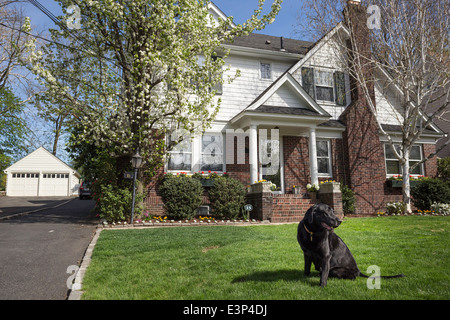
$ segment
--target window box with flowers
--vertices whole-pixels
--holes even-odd
[[[211,187],[214,185],[214,181],[217,177],[221,176],[216,172],[207,171],[209,172],[207,172],[202,171],[195,173],[191,176],[194,178],[198,179],[204,188],[205,187]],[[225,172],[222,174],[225,176],[228,174]]]
[[[340,183],[333,180],[327,180],[325,181],[321,181],[319,185],[320,185],[320,193],[339,193],[340,191]]]
[[[402,188],[403,184],[403,177],[400,175],[394,175],[388,179],[387,182],[388,186],[394,188]],[[412,187],[416,186],[419,182],[420,180],[425,179],[425,177],[421,175],[417,176],[412,176],[411,174],[410,179],[410,187]]]

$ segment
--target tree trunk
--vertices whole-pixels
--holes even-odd
[[[411,208],[410,187],[410,176],[409,169],[410,171],[409,158],[409,151],[406,147],[403,154],[402,165],[402,172],[403,178],[402,189],[403,201],[406,205],[406,212],[409,214],[413,213],[412,212]]]

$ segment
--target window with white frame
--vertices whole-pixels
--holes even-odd
[[[345,77],[345,73],[340,71],[335,71],[328,69],[322,69],[306,67],[302,67],[301,71],[302,81],[302,86],[311,97],[317,101],[328,102],[335,103],[340,106],[346,106],[347,104]]]
[[[225,171],[224,164],[224,141],[222,133],[206,133],[202,136],[193,138],[185,137],[168,151],[167,167],[167,171],[184,172],[197,172],[201,171],[208,172],[208,171],[221,173]],[[171,137],[167,137],[167,147],[175,140],[176,133]]]
[[[318,172],[319,176],[330,177],[332,176],[331,163],[331,150],[330,141],[328,140],[317,140],[316,142],[317,156],[317,162]]]
[[[322,101],[326,101],[333,102],[335,101],[334,96],[334,91],[333,74],[331,71],[327,71],[319,69],[315,69],[314,74],[316,93],[316,99]]]
[[[388,176],[389,176],[402,174],[402,170],[399,159],[395,155],[391,145],[387,142],[385,145],[385,150],[386,172]],[[422,160],[422,145],[413,145],[411,149],[409,165],[411,167]],[[423,164],[419,164],[410,174],[413,175],[424,175]],[[400,145],[394,144],[397,151],[400,152]]]
[[[270,80],[272,79],[271,70],[271,64],[269,63],[265,63],[261,62],[260,65],[260,75],[261,79]]]
[[[184,138],[183,140],[175,145],[168,151],[168,155],[167,168],[170,171],[192,171],[192,144],[190,138]],[[167,139],[167,145],[170,146],[174,142],[174,138],[169,135]]]
[[[202,136],[201,140],[200,169],[199,171],[223,172],[223,138],[222,134],[218,133],[207,133]]]

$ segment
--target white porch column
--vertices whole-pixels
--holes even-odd
[[[249,131],[250,129],[249,138],[249,152],[250,174],[250,184],[254,184],[258,179],[258,162],[257,141],[257,126],[255,125],[251,125]]]
[[[309,127],[309,150],[310,166],[311,180],[311,184],[318,184],[318,177],[317,156],[316,135],[316,129],[315,127],[311,127],[310,129]]]

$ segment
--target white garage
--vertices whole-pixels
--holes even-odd
[[[6,196],[66,196],[77,195],[78,191],[80,175],[77,172],[44,148],[41,147],[29,154],[6,169],[5,172],[7,174],[6,191]]]

